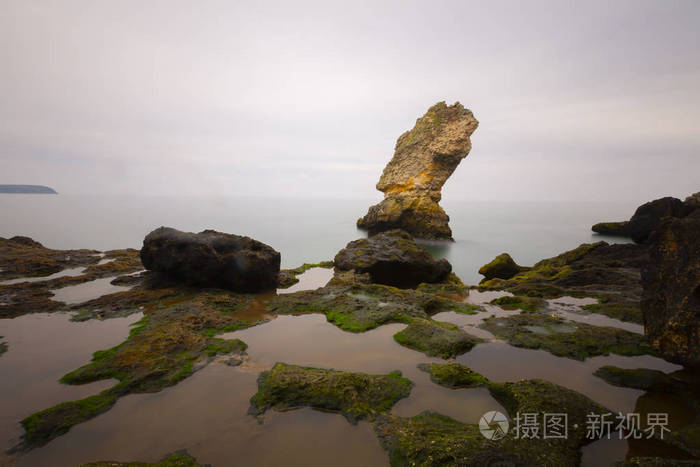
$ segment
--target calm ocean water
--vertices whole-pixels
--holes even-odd
[[[0,195],[0,236],[27,235],[53,249],[88,248],[100,250],[131,247],[140,249],[144,235],[162,225],[189,231],[210,229],[250,236],[270,245],[282,253],[282,267],[294,267],[304,262],[315,262],[332,258],[347,242],[366,235],[355,227],[355,222],[378,200],[286,199],[178,198],[138,196],[6,195]],[[476,272],[480,266],[502,252],[509,252],[519,264],[530,265],[540,259],[552,256],[586,242],[602,240],[617,242],[626,240],[600,236],[591,232],[589,227],[596,222],[628,219],[639,203],[561,203],[460,201],[455,203],[448,200],[441,203],[451,217],[451,225],[455,242],[432,242],[427,245],[436,256],[445,257],[451,262],[456,273],[467,283],[476,284],[482,277]]]

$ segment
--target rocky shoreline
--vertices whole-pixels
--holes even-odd
[[[632,237],[636,244],[587,243],[528,267],[519,265],[505,252],[481,268],[484,280],[473,286],[463,284],[447,260],[434,258],[415,238],[452,240],[449,218],[439,205],[442,186],[471,148],[470,137],[479,123],[459,102],[449,107],[443,101],[430,108],[397,142],[396,151],[377,185],[386,198],[357,223],[371,235],[350,242],[329,261],[280,270],[280,252],[252,238],[209,230],[194,234],[161,226],[146,236],[141,250],[52,250],[27,237],[0,238],[0,318],[11,319],[32,313],[70,312],[74,321],[104,320],[142,313],[123,343],[94,353],[91,360],[61,376],[60,382],[71,386],[113,379],[114,384],[94,395],[44,408],[21,419],[24,434],[11,453],[20,457],[65,435],[73,428],[106,413],[127,395],[159,392],[179,384],[210,364],[223,363],[234,369],[255,368],[258,378],[247,415],[262,421],[269,410],[284,411],[307,407],[343,415],[350,423],[369,422],[392,465],[579,465],[584,446],[604,437],[603,431],[592,437],[586,433],[587,417],[613,411],[575,390],[539,378],[493,381],[457,360],[491,344],[538,352],[559,360],[561,367],[610,355],[659,357],[687,368],[671,374],[645,368],[626,369],[604,364],[593,374],[610,387],[636,388],[650,397],[668,393],[685,399],[687,420],[653,441],[682,457],[629,459],[624,465],[672,465],[700,458],[700,269],[700,214],[696,194],[683,201],[667,197],[641,206],[629,221],[594,225],[593,231]],[[225,335],[234,331],[262,329],[276,318],[318,314],[341,331],[358,335],[385,326],[391,329],[393,352],[409,352],[423,360],[416,368],[442,391],[481,390],[514,421],[523,413],[569,414],[564,426],[569,436],[555,439],[524,439],[513,429],[498,439],[486,437],[477,424],[460,421],[431,409],[413,416],[398,416],[393,409],[409,398],[417,383],[395,369],[373,373],[303,365],[285,358],[263,368],[248,365],[248,343]],[[56,300],[55,291],[101,280],[125,288],[71,304]],[[320,287],[282,293],[313,268],[332,268],[332,278]],[[101,462],[86,465],[200,465],[188,453],[173,453],[154,464]],[[569,314],[558,312],[552,299],[594,299]],[[578,318],[589,313],[606,317],[608,325],[589,324]],[[470,294],[500,292],[488,302],[472,303]],[[13,348],[0,341],[0,359]],[[466,325],[447,321],[449,315],[464,318]],[[644,325],[644,334],[620,325]]]

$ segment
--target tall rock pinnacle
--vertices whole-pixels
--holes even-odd
[[[450,218],[439,205],[442,187],[471,148],[470,137],[479,124],[470,110],[466,109],[458,102],[448,107],[445,102],[439,102],[430,108],[423,117],[419,118],[413,128],[400,136],[397,141],[393,158],[386,166],[376,187],[385,194],[385,198],[378,204],[370,207],[368,213],[357,221],[358,227],[367,229],[371,235],[386,230],[400,228],[419,238],[440,239],[452,239],[452,233],[448,223]]]

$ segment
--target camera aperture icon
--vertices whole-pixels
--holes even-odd
[[[484,437],[490,440],[499,440],[506,436],[509,428],[509,423],[507,418],[503,413],[496,411],[489,411],[484,414],[479,421],[479,430]]]

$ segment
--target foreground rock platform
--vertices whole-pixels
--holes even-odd
[[[148,269],[189,284],[214,287],[219,287],[242,292],[253,292],[273,289],[277,286],[280,267],[280,253],[262,242],[246,237],[209,230],[195,234],[161,226],[147,235],[140,253],[143,265]]]
[[[451,264],[445,259],[436,260],[428,250],[416,244],[411,235],[401,230],[395,229],[369,238],[356,240],[351,242],[335,256],[334,263],[336,268],[342,271],[354,271],[361,274],[368,273],[373,283],[405,287],[414,287],[424,282],[429,283],[440,282],[447,279],[452,269]]]
[[[470,110],[466,109],[458,102],[448,107],[444,101],[430,107],[425,115],[417,120],[414,127],[399,137],[396,144],[394,155],[385,168],[376,188],[386,195],[383,201],[369,208],[368,213],[357,222],[358,227],[366,229],[372,234],[391,229],[400,228],[419,238],[438,239],[452,239],[452,232],[448,224],[450,218],[439,205],[442,187],[471,149],[470,137],[479,124]]]

